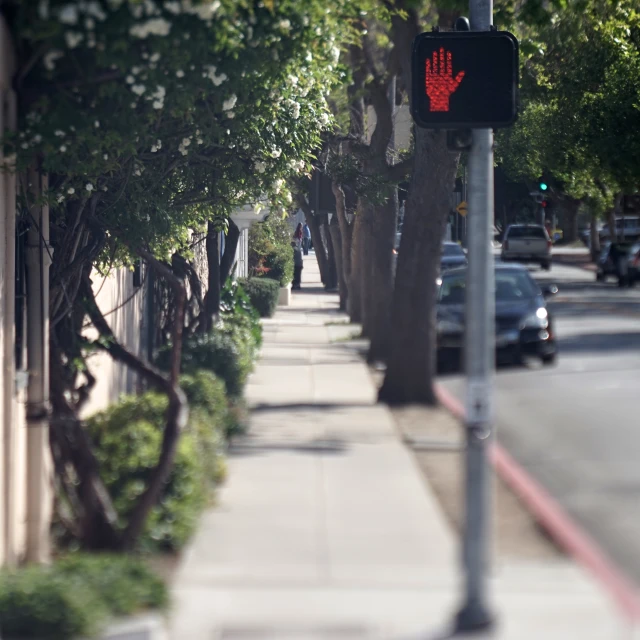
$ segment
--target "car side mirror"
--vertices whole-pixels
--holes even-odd
[[[556,285],[550,284],[548,285],[544,285],[542,288],[542,293],[544,298],[548,298],[553,296],[557,294],[558,292],[558,288]]]

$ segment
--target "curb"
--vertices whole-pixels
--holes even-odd
[[[629,621],[640,624],[640,592],[600,547],[596,541],[577,524],[558,502],[497,442],[493,442],[489,452],[489,459],[496,473],[506,485],[511,489],[559,547],[565,550],[577,563],[590,572],[606,591]],[[440,385],[436,383],[436,395],[440,403],[457,418],[464,421],[465,411],[460,401]]]

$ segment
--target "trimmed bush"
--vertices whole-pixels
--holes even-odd
[[[0,634],[6,639],[71,640],[81,637],[91,638],[101,632],[110,617],[128,615],[142,610],[164,608],[168,601],[168,593],[164,584],[138,559],[129,556],[77,554],[65,557],[51,567],[33,566],[13,572],[0,573]]]
[[[123,523],[127,520],[138,498],[147,485],[152,470],[156,464],[159,456],[168,402],[166,396],[151,391],[139,396],[129,396],[89,419],[87,425],[101,469],[102,476],[113,498],[115,507]],[[200,444],[195,429],[189,428],[180,437],[173,467],[159,503],[152,508],[139,543],[144,549],[180,549],[194,531],[200,513],[206,504],[207,490],[205,472],[199,454]]]
[[[241,285],[248,296],[253,306],[257,311],[261,317],[273,317],[278,302],[280,283],[268,278],[260,278],[254,277],[240,280]]]
[[[187,397],[190,408],[190,414],[189,423],[198,441],[198,453],[205,476],[209,482],[215,485],[222,481],[225,475],[226,469],[223,452],[227,435],[235,429],[234,417],[228,407],[224,383],[215,376],[211,371],[200,370],[191,375],[183,375],[180,380],[180,384]]]

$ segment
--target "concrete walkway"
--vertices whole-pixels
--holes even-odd
[[[234,445],[229,457],[229,479],[219,495],[218,504],[206,513],[179,570],[174,587],[175,604],[171,621],[171,640],[317,640],[430,639],[454,637],[444,633],[459,600],[458,543],[410,453],[399,440],[388,409],[375,404],[375,389],[367,368],[340,337],[345,335],[344,318],[337,310],[337,296],[323,293],[312,255],[304,261],[303,290],[294,294],[292,307],[280,308],[274,319],[265,322],[263,355],[248,385],[247,397],[252,409],[250,433]],[[502,568],[494,580],[492,601],[501,619],[497,632],[486,637],[515,640],[630,640],[630,631],[601,592],[574,564],[561,563]]]

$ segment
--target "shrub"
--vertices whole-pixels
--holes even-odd
[[[268,216],[264,222],[252,225],[249,234],[249,271],[252,276],[266,276],[279,282],[281,286],[285,286],[293,280],[293,252],[291,246],[292,231],[287,220],[273,214]]]
[[[81,637],[91,637],[99,633],[109,617],[127,615],[146,609],[164,608],[168,601],[168,593],[164,584],[139,560],[129,556],[77,554],[65,557],[51,567],[34,566],[14,572],[0,575],[0,632],[4,638],[51,640],[68,640]]]
[[[191,375],[183,375],[180,380],[180,384],[187,397],[190,407],[190,414],[189,423],[198,441],[198,453],[205,476],[210,482],[217,484],[222,480],[225,474],[225,466],[223,453],[225,445],[225,438],[234,428],[233,417],[228,407],[224,384],[211,371],[200,370]]]
[[[253,306],[257,311],[261,317],[272,317],[275,311],[278,302],[279,292],[279,283],[269,278],[254,278],[243,279],[239,282],[247,294]]]
[[[0,579],[0,632],[3,638],[12,638],[42,640],[68,640],[82,636],[91,637],[97,635],[108,616],[108,609],[100,600],[96,592],[80,580],[78,576],[68,576],[60,575],[48,568],[34,566],[11,574],[4,574]]]
[[[144,490],[159,456],[168,402],[166,396],[151,391],[139,396],[129,396],[89,419],[87,424],[104,480],[114,501],[114,505],[123,522],[127,520],[139,496]],[[200,444],[193,429],[188,429],[180,437],[173,467],[159,503],[152,508],[139,543],[145,549],[177,549],[183,546],[195,528],[199,514],[206,504],[207,493],[205,475],[198,452]]]

